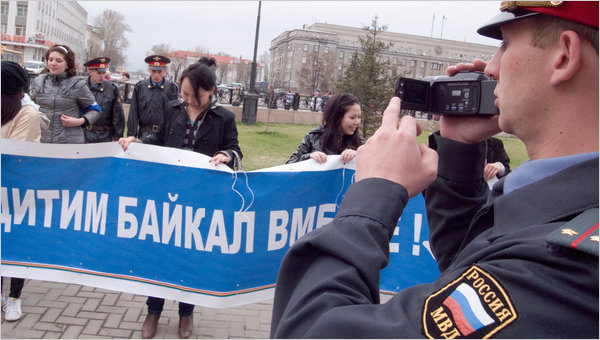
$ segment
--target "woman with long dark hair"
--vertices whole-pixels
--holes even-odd
[[[289,159],[286,164],[312,159],[320,163],[325,163],[327,160],[327,155],[340,155],[343,162],[348,162],[355,158],[357,148],[364,143],[364,138],[360,137],[358,128],[362,120],[362,115],[360,106],[356,97],[348,93],[341,93],[335,95],[328,100],[323,112],[322,125],[314,129],[306,135],[294,154]]]
[[[138,139],[132,136],[118,140],[125,151],[132,142],[138,142],[189,150],[201,153],[212,157],[210,161],[216,165],[222,163],[234,168],[240,164],[236,163],[242,159],[242,153],[239,147],[238,134],[234,114],[219,104],[213,94],[216,89],[216,76],[210,63],[200,61],[190,66],[182,72],[180,83],[181,99],[173,100],[168,103],[163,121],[157,131]],[[155,297],[147,297],[148,313],[142,327],[142,338],[152,338],[155,334],[159,318],[163,309],[164,299]],[[179,329],[178,334],[180,338],[188,338],[193,333],[193,315],[194,305],[179,302]]]
[[[84,128],[96,122],[100,116],[101,109],[86,84],[86,79],[76,76],[75,54],[67,45],[54,45],[45,52],[47,73],[42,74],[34,79],[31,90],[31,98],[40,106],[40,110],[50,121],[50,129],[42,131],[41,142],[46,143],[85,143]]]

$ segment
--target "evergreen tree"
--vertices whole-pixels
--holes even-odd
[[[362,128],[361,135],[366,138],[372,135],[380,125],[382,114],[394,93],[395,80],[391,75],[391,67],[389,62],[383,62],[383,53],[394,44],[381,41],[381,34],[387,30],[387,25],[380,26],[376,15],[372,20],[370,25],[362,27],[366,34],[358,38],[361,48],[359,52],[355,53],[352,60],[343,77],[337,87],[339,91],[353,93],[357,98],[362,108]]]

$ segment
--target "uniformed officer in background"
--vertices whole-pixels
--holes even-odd
[[[87,61],[84,65],[88,70],[89,75],[87,85],[98,103],[102,109],[101,116],[94,124],[88,125],[84,131],[87,143],[108,142],[115,141],[123,136],[125,122],[121,100],[119,96],[119,91],[117,86],[111,82],[104,79],[105,74],[108,70],[109,57],[100,57]]]
[[[134,136],[137,138],[141,138],[156,131],[160,125],[164,116],[166,104],[170,101],[178,98],[179,90],[177,85],[172,81],[165,78],[166,72],[166,66],[170,63],[170,59],[166,57],[158,55],[152,55],[145,58],[145,62],[148,63],[150,75],[149,79],[141,81],[135,85],[130,107],[127,123],[127,136]]]
[[[448,76],[463,71],[481,71],[497,81],[494,92],[499,116],[442,116],[439,132],[430,136],[430,148],[416,141],[420,130],[414,117],[405,116],[399,121],[402,101],[395,97],[384,112],[381,127],[357,152],[355,183],[349,187],[333,222],[305,235],[288,250],[281,264],[274,297],[271,336],[277,338],[599,338],[598,208],[599,186],[599,116],[598,1],[507,1],[502,3],[502,13],[478,30],[481,35],[503,40],[502,44],[489,63],[477,59],[471,64],[459,64],[446,69]],[[435,281],[401,289],[385,304],[380,303],[380,273],[390,259],[390,244],[399,218],[409,199],[424,191],[431,248],[441,274]],[[530,159],[497,182],[490,192],[484,178],[487,139],[501,131],[514,134],[524,142]]]

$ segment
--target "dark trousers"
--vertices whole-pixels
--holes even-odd
[[[146,303],[148,307],[148,314],[159,314],[162,312],[165,300],[161,298],[153,297],[148,296]],[[194,305],[181,302],[179,302],[179,316],[188,316],[192,314],[195,306]]]
[[[11,278],[10,293],[9,297],[14,298],[20,298],[21,292],[24,285],[25,279],[21,278]],[[3,276],[1,280],[2,282],[2,286],[3,284]]]

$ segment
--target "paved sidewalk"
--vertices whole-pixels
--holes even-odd
[[[139,339],[141,335],[141,327],[146,315],[147,309],[145,304],[146,296],[123,293],[80,285],[34,280],[26,280],[21,296],[23,316],[20,320],[13,322],[6,322],[2,312],[1,339],[23,338],[34,339],[69,338],[67,339],[83,338],[88,339],[101,338],[105,339],[116,338]],[[196,306],[194,313],[195,330],[191,338],[269,338],[272,304],[272,300],[238,307],[217,309]],[[169,339],[178,338],[177,331],[178,325],[177,302],[167,299],[160,319],[155,339]],[[8,295],[10,279],[4,278],[3,292]]]

